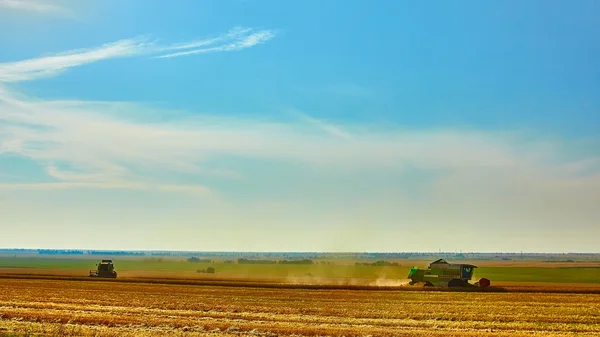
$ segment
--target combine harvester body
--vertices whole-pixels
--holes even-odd
[[[97,270],[90,270],[90,272],[89,276],[91,277],[112,278],[116,278],[118,273],[114,270],[114,266],[112,260],[103,260],[98,264],[97,265]]]
[[[418,267],[414,267],[409,271],[408,278],[412,281],[408,284],[413,285],[417,283],[423,282],[425,286],[452,287],[488,287],[490,283],[489,279],[483,278],[474,284],[470,284],[469,282],[472,278],[474,270],[476,266],[469,264],[450,264],[440,258],[439,260],[432,262],[427,269],[419,269]]]

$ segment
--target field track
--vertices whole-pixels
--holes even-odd
[[[281,287],[218,286],[212,285],[199,286],[118,280],[112,281],[89,281],[31,278],[0,278],[0,334],[23,334],[29,329],[33,335],[66,336],[208,336],[212,335],[229,336],[334,336],[596,336],[600,334],[600,294],[583,294],[487,292],[404,291],[345,289],[297,289]]]
[[[45,280],[91,282],[104,282],[127,283],[202,286],[237,287],[258,288],[295,289],[335,290],[386,291],[415,291],[438,292],[501,292],[520,293],[524,292],[531,293],[600,294],[600,284],[573,284],[517,283],[504,282],[487,288],[448,289],[423,287],[418,285],[412,286],[407,285],[397,286],[378,286],[362,284],[344,283],[331,284],[323,283],[296,283],[261,280],[219,279],[212,280],[208,279],[162,278],[121,278],[113,279],[35,274],[0,274],[0,282],[4,279]]]

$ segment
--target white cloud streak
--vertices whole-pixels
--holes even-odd
[[[229,40],[233,40],[242,38],[252,32],[252,28],[246,28],[237,26],[233,28],[227,33],[219,36],[188,42],[179,44],[175,44],[171,46],[162,48],[160,51],[171,51],[197,48],[224,42]]]
[[[237,51],[255,46],[267,42],[276,36],[276,32],[269,30],[263,30],[252,33],[248,35],[239,33],[241,32],[237,29],[235,31],[223,37],[191,43],[190,44],[175,47],[178,49],[189,49],[201,46],[215,45],[211,47],[194,49],[175,53],[171,53],[159,56],[156,58],[170,58],[182,56],[206,53],[214,52]],[[220,45],[215,43],[220,42]]]
[[[15,62],[5,63],[0,63],[0,82],[14,82],[30,80],[53,76],[61,73],[70,68],[110,58],[128,57],[142,53],[145,50],[149,49],[150,44],[140,40],[132,39],[127,39],[103,45],[97,48],[85,50],[76,50],[52,56],[46,56],[38,58]]]
[[[0,189],[5,190],[31,190],[35,191],[44,190],[84,189],[103,190],[126,190],[149,191],[155,191],[179,193],[203,197],[212,196],[214,193],[207,187],[199,185],[186,185],[164,184],[155,184],[136,182],[95,182],[91,181],[85,182],[81,182],[59,181],[61,182],[41,183],[0,183]]]
[[[310,116],[306,114],[293,109],[287,109],[286,112],[300,119],[301,120],[306,122],[327,133],[340,138],[345,139],[351,139],[352,137],[350,134],[342,130],[341,128]]]
[[[105,111],[121,103],[42,101],[18,95],[6,90],[0,90],[0,149],[5,153],[17,153],[30,158],[44,167],[49,177],[76,186],[87,183],[114,186],[138,181],[154,176],[152,172],[140,175],[139,170],[148,167],[174,175],[178,172],[200,176],[240,177],[235,167],[225,166],[215,167],[207,166],[222,156],[293,163],[339,170],[389,169],[401,171],[409,167],[431,170],[459,170],[469,168],[493,170],[519,170],[539,168],[547,159],[560,160],[551,150],[540,154],[538,144],[525,141],[514,135],[488,132],[440,130],[392,132],[363,131],[350,133],[298,112],[308,124],[267,123],[213,116],[198,116],[158,123],[134,123],[117,116],[106,116]],[[583,158],[556,164],[542,170],[566,177],[576,177],[598,167],[596,158]],[[134,104],[124,103],[128,111],[145,109]],[[313,133],[315,126],[324,133]],[[167,179],[156,183],[172,184]]]
[[[0,63],[0,82],[15,82],[39,79],[57,75],[71,68],[107,59],[162,54],[157,58],[169,58],[178,56],[202,53],[232,51],[245,49],[268,41],[275,36],[275,31],[263,30],[256,32],[249,28],[236,27],[227,33],[214,38],[173,45],[161,46],[154,42],[142,37],[120,40],[112,43],[108,43],[96,48],[72,50],[64,53],[25,60],[21,61]],[[188,50],[175,53],[163,54],[167,51]],[[197,49],[201,47],[210,45],[212,47]]]
[[[65,8],[52,4],[47,1],[31,0],[0,0],[0,8],[4,8],[14,10],[19,10],[32,12],[43,13],[62,13],[67,12]]]

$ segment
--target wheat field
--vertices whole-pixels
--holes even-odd
[[[516,336],[596,336],[600,334],[600,294],[532,293],[502,293],[450,292],[310,289],[291,289],[133,283],[76,281],[33,279],[1,279],[0,284],[0,334],[11,336],[35,335],[54,336],[261,336]]]

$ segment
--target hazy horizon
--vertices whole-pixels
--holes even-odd
[[[513,3],[498,1],[425,4],[390,1],[371,3],[360,1],[142,1],[0,0],[0,224],[3,230],[0,247],[96,247],[103,250],[320,251],[361,251],[590,252],[597,251],[600,225],[600,41],[599,1],[532,1]]]
[[[79,248],[34,247],[30,248],[18,247],[0,247],[0,251],[21,250],[29,251],[33,250],[46,251],[44,250],[69,251],[74,251],[113,252],[162,252],[185,253],[239,253],[258,254],[262,253],[269,254],[287,253],[296,254],[388,254],[427,254],[434,255],[438,254],[442,255],[461,254],[494,254],[517,255],[581,255],[600,255],[600,252],[596,251],[585,252],[573,251],[569,252],[565,251],[477,251],[383,251],[311,251],[307,250],[303,251],[257,251],[227,250],[173,250],[151,249],[105,249]]]

